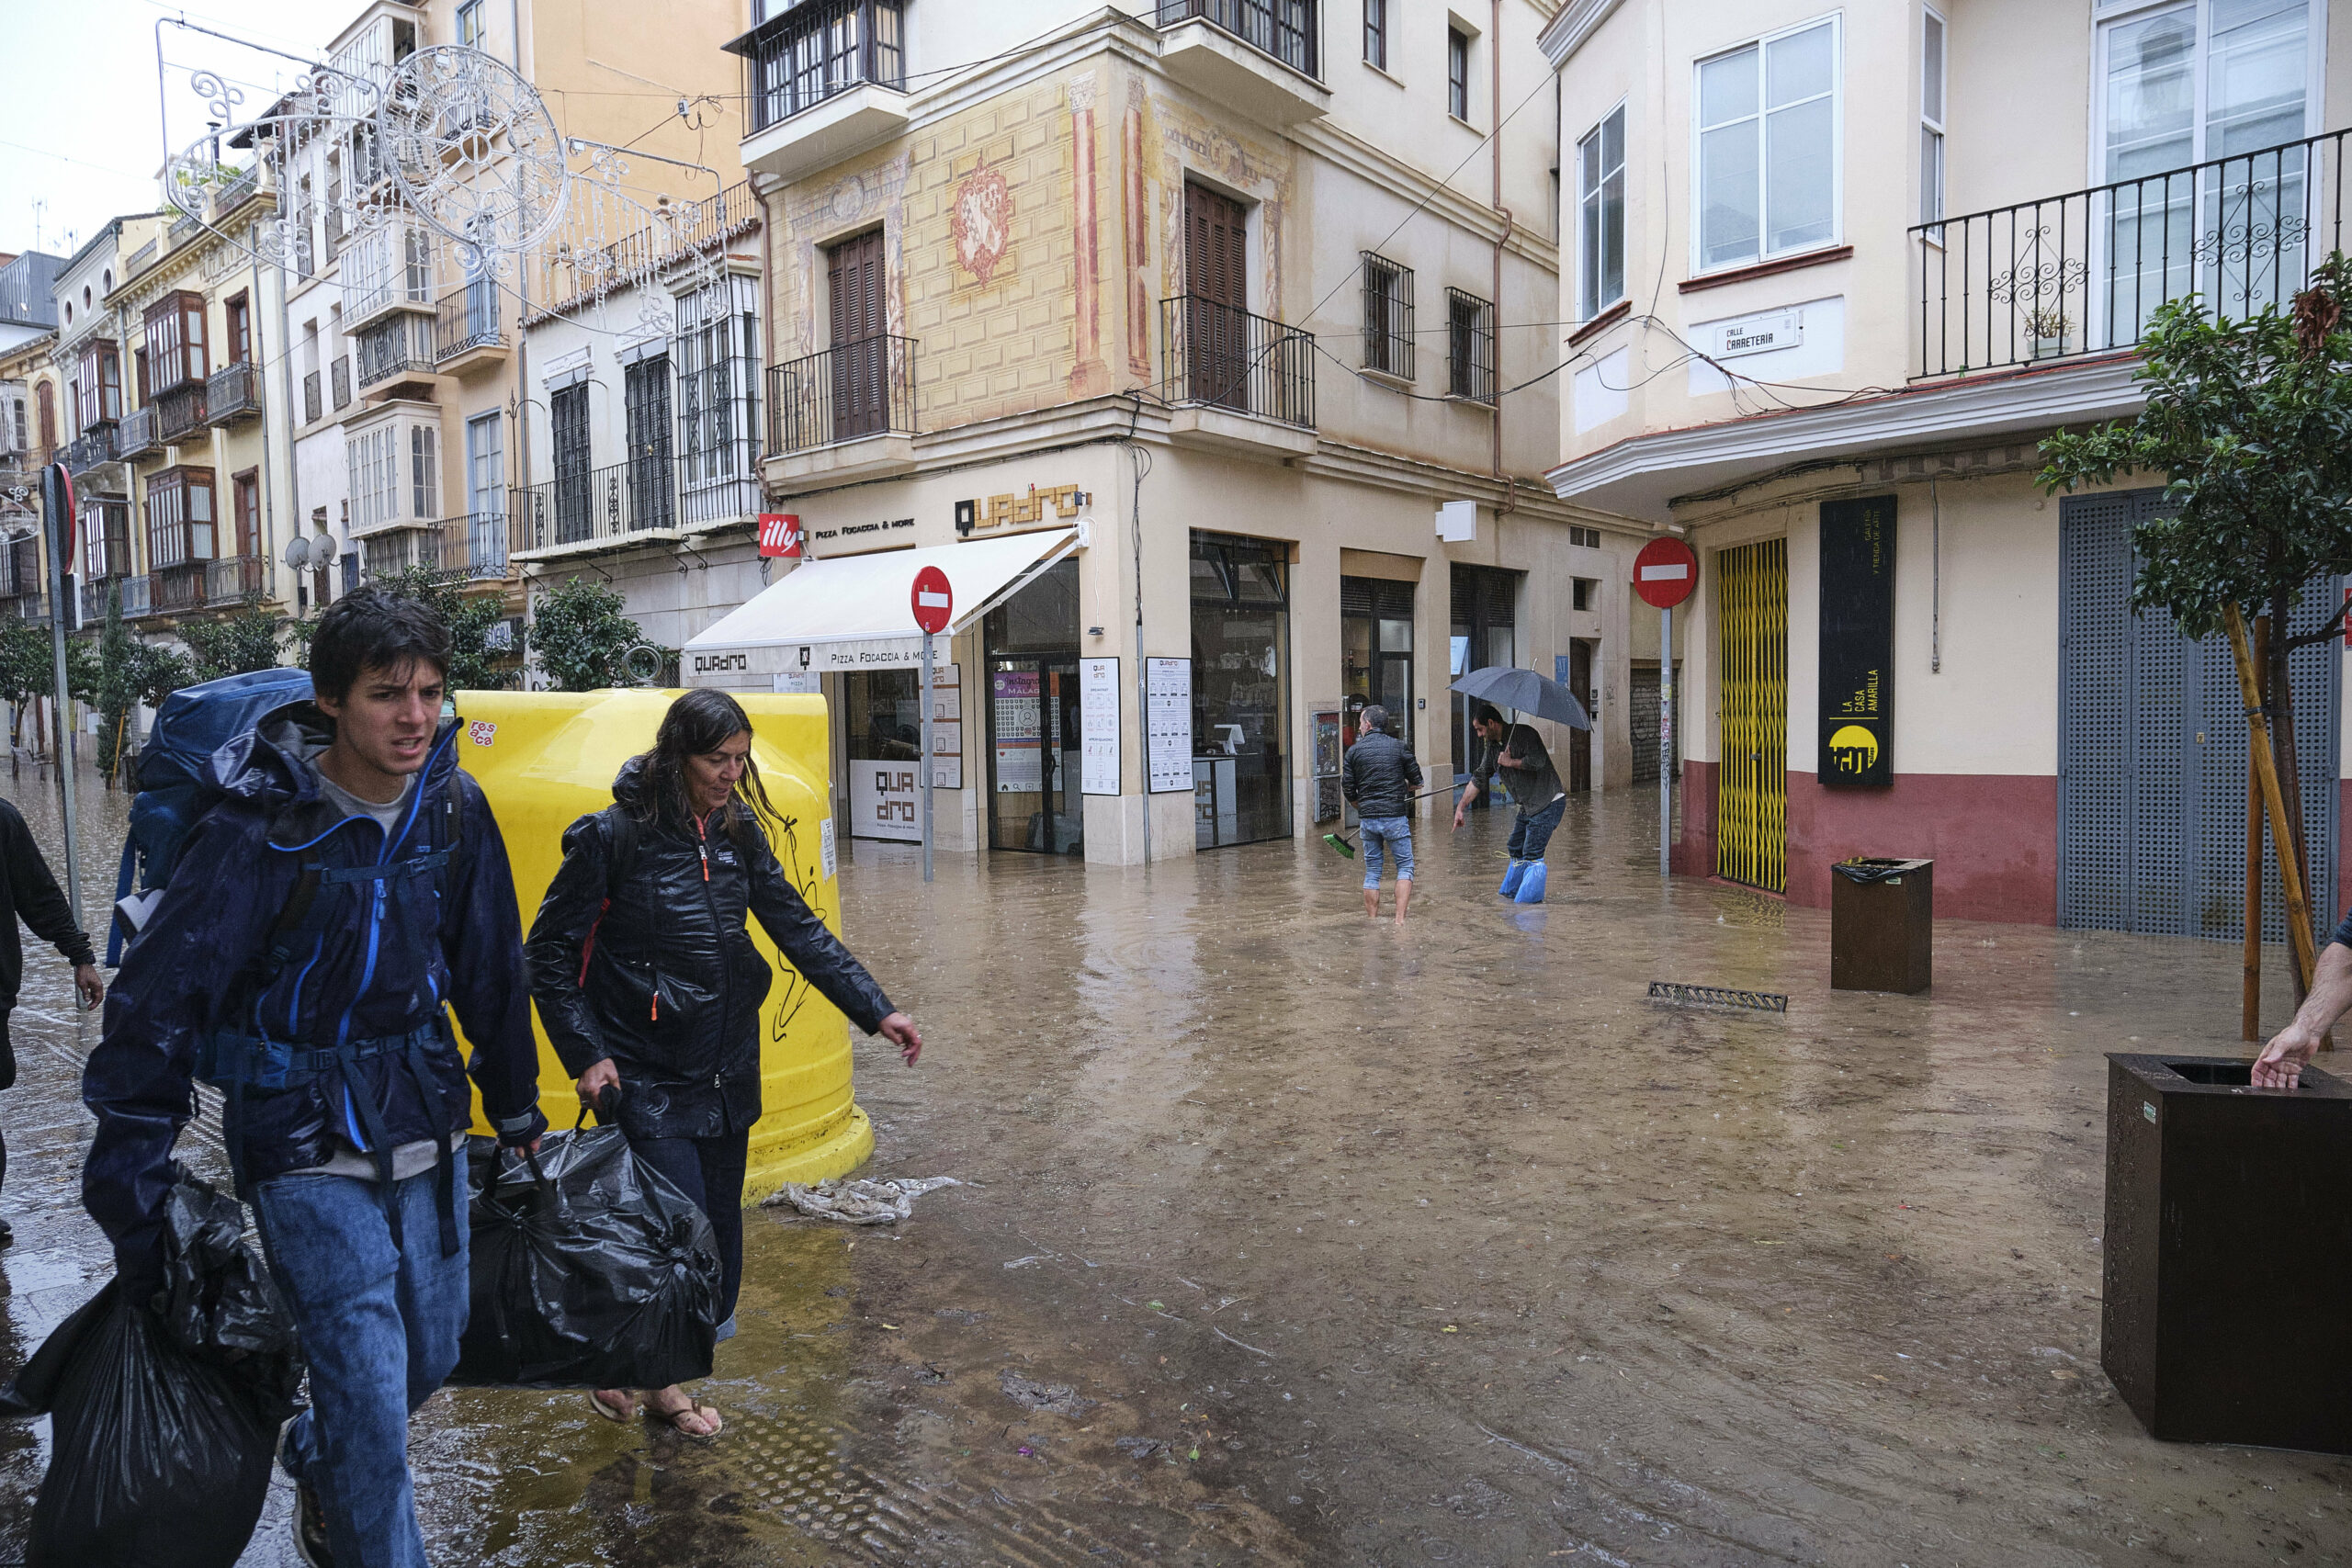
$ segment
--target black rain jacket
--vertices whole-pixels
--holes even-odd
[[[1424,776],[1417,759],[1402,740],[1385,732],[1377,731],[1363,734],[1343,758],[1341,779],[1343,795],[1355,806],[1360,818],[1388,818],[1408,815],[1416,792],[1424,785]]]
[[[54,945],[70,964],[78,966],[96,963],[89,937],[73,923],[70,906],[15,805],[0,799],[0,1013],[13,1007],[21,982],[23,957],[17,922],[19,916],[39,938]]]
[[[730,801],[751,853],[745,856],[720,814],[683,829],[652,815],[640,761],[632,758],[614,783],[615,807],[582,817],[563,835],[564,860],[535,919],[526,948],[534,995],[546,1032],[574,1078],[602,1059],[612,1058],[623,1084],[617,1121],[631,1138],[713,1137],[748,1129],[762,1114],[760,1010],[775,975],[751,942],[745,919],[753,915],[797,973],[868,1035],[895,1010],[870,975],[810,908],[788,879],[753,814]]]

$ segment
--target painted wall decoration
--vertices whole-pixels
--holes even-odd
[[[1821,603],[1819,645],[1819,745],[1816,773],[1822,785],[1836,787],[1888,786],[1893,783],[1892,716],[1896,499],[1888,495],[1822,502],[1820,512]]]
[[[1012,193],[1003,174],[984,164],[956,187],[951,205],[951,222],[956,265],[985,287],[1007,254],[1011,235]]]

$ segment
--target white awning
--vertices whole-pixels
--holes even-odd
[[[748,670],[905,668],[919,663],[922,638],[912,616],[912,579],[925,567],[938,567],[950,581],[955,615],[946,636],[956,635],[1080,545],[1079,528],[1046,530],[987,540],[806,562],[684,644],[686,653],[707,662],[710,655],[736,650],[780,650],[737,666]]]

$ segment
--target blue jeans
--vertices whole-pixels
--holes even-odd
[[[730,1338],[735,1331],[734,1316],[742,1270],[742,1195],[746,1178],[748,1134],[748,1130],[712,1138],[645,1138],[629,1140],[635,1156],[682,1190],[710,1220],[722,1265],[719,1340]]]
[[[1563,795],[1533,812],[1522,808],[1517,817],[1508,842],[1508,853],[1512,860],[1537,861],[1544,859],[1548,841],[1563,818],[1566,797]]]
[[[1377,890],[1382,877],[1384,843],[1394,850],[1398,880],[1411,880],[1414,874],[1414,858],[1409,817],[1361,818],[1364,865],[1364,889]]]
[[[394,1245],[377,1184],[344,1176],[297,1172],[261,1182],[251,1199],[273,1273],[288,1302],[310,1372],[311,1407],[290,1423],[280,1450],[285,1470],[315,1491],[324,1508],[334,1561],[353,1568],[427,1568],[406,1456],[409,1416],[438,1389],[456,1362],[469,1308],[466,1182],[452,1183],[459,1250],[442,1258],[434,1172],[428,1170],[396,1184],[404,1247]]]

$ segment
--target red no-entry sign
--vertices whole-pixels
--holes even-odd
[[[1696,589],[1699,561],[1692,548],[1682,540],[1668,536],[1653,539],[1638,553],[1634,565],[1634,591],[1645,603],[1660,609],[1670,609],[1683,603]]]
[[[952,588],[944,571],[933,565],[921,570],[914,578],[911,590],[911,605],[915,624],[925,633],[935,635],[945,630],[952,617],[953,606]]]

